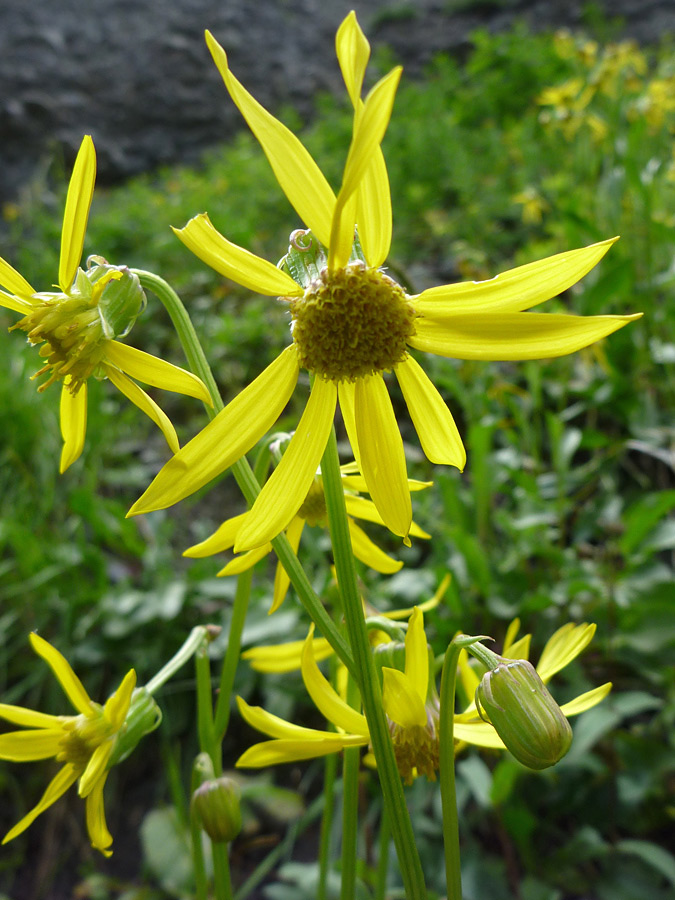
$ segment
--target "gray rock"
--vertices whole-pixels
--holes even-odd
[[[438,51],[465,52],[469,33],[481,25],[498,31],[523,18],[536,28],[580,24],[583,0],[335,0],[257,0],[57,0],[0,0],[0,202],[11,198],[40,162],[62,153],[69,166],[83,134],[91,132],[97,145],[100,182],[111,182],[171,161],[195,161],[203,149],[224,139],[243,124],[226,91],[204,43],[203,30],[208,27],[228,51],[232,68],[256,97],[273,110],[288,101],[304,115],[310,114],[316,90],[342,89],[333,49],[334,33],[340,20],[353,5],[373,45],[389,43],[412,76]],[[626,32],[640,41],[652,41],[675,28],[675,0],[603,0],[608,15],[625,17]]]

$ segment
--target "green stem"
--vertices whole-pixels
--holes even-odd
[[[461,647],[452,642],[446,651],[441,680],[440,697],[439,741],[440,747],[440,772],[439,776],[441,792],[443,832],[447,894],[447,900],[462,900],[460,856],[457,803],[456,798],[454,749],[454,720],[456,677],[458,660]]]
[[[222,774],[222,763],[219,745],[216,741],[214,729],[210,664],[206,644],[198,650],[195,659],[197,702],[197,714],[198,732],[200,751],[207,753],[213,765],[214,771],[216,777]]]
[[[356,881],[359,780],[360,758],[360,748],[345,748],[343,756],[343,786],[341,876],[341,900],[351,900],[355,897]],[[347,703],[357,709],[360,700],[359,689],[351,676],[348,681],[347,694]]]
[[[379,845],[379,851],[376,874],[376,882],[374,896],[374,900],[385,900],[386,896],[388,866],[389,858],[389,847],[391,835],[391,831],[386,810],[383,806],[380,822]]]
[[[221,744],[227,731],[231,710],[231,699],[241,648],[241,638],[248,609],[253,573],[253,569],[249,569],[238,576],[237,585],[230,624],[227,648],[222,668],[214,717],[214,731],[217,742]]]
[[[392,743],[384,712],[381,687],[375,669],[371,648],[369,643],[357,581],[340,472],[336,438],[333,429],[322,459],[321,469],[334,558],[345,619],[364,710],[367,720],[385,804],[389,816],[405,889],[408,900],[422,900],[427,897],[424,877],[401,782],[394,755]]]
[[[206,385],[213,403],[212,407],[204,405],[211,420],[223,409],[223,403],[203,350],[189,316],[180,298],[167,282],[153,273],[135,268],[133,272],[139,277],[141,285],[154,293],[166,309],[176,330],[190,368]],[[313,589],[286,536],[283,532],[272,541],[273,548],[287,573],[302,604],[319,630],[351,673],[355,676],[355,668],[347,643],[330,618]],[[260,486],[246,458],[242,457],[232,465],[233,475],[249,506],[251,506],[260,492]]]
[[[191,809],[190,818],[190,827],[193,871],[195,882],[195,900],[207,900],[208,886],[202,840],[202,831],[200,823],[195,813]],[[202,776],[196,764],[192,769],[191,784],[191,796],[202,782]]]
[[[207,626],[195,626],[184,643],[177,652],[145,686],[145,690],[152,695],[172,677],[178,669],[182,667],[208,639],[209,635]]]
[[[214,883],[216,900],[232,900],[233,894],[231,884],[228,851],[228,844],[221,842],[212,842],[211,844],[214,869]]]
[[[334,808],[334,794],[337,766],[337,754],[329,754],[324,759],[323,808],[318,862],[319,868],[319,874],[317,890],[317,900],[326,900],[327,894],[328,875],[330,868],[330,856],[331,830]]]

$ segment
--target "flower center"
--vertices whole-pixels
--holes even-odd
[[[354,261],[344,268],[331,272],[326,268],[310,283],[302,298],[291,298],[292,333],[301,365],[311,372],[327,380],[350,381],[392,368],[405,358],[407,341],[415,333],[414,324],[415,312],[401,287],[379,269],[368,268],[362,261]]]
[[[57,760],[69,763],[79,768],[85,768],[95,750],[105,741],[113,735],[114,729],[111,723],[105,718],[102,707],[98,704],[92,703],[96,714],[90,717],[83,715],[69,717],[63,726],[65,733],[60,743],[61,749],[57,756]]]
[[[303,504],[298,511],[298,516],[303,519],[311,526],[315,526],[325,523],[327,513],[324,492],[321,478],[318,475],[313,482]]]
[[[33,379],[49,372],[49,379],[37,388],[40,393],[56,380],[70,376],[69,389],[74,395],[100,364],[105,354],[104,334],[98,308],[86,299],[59,294],[49,295],[45,294],[29,313],[12,327],[26,331],[30,343],[34,345],[44,342],[38,354],[45,360],[45,365],[32,376]]]
[[[388,720],[398,770],[405,783],[409,785],[413,782],[415,775],[424,775],[431,781],[435,781],[439,765],[439,756],[440,750],[438,734],[439,711],[435,708],[431,708],[427,704],[427,714],[428,720],[426,726],[402,726]]]

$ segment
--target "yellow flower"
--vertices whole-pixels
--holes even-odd
[[[348,516],[348,524],[354,556],[378,572],[389,574],[399,571],[403,563],[390,557],[371,540],[365,532],[353,519],[358,518],[380,524],[384,524],[373,502],[361,496],[361,492],[368,491],[365,482],[353,463],[341,467],[342,479]],[[315,477],[302,505],[288,526],[287,536],[296,554],[305,525],[326,527],[326,507],[320,471]],[[203,541],[187,549],[182,555],[193,558],[201,558],[228,550],[235,544],[239,531],[245,524],[250,513],[246,512],[227,520],[210,536]],[[222,576],[238,574],[250,568],[273,550],[270,542],[233,559],[217,575]],[[275,575],[273,600],[269,613],[276,611],[284,600],[291,581],[282,565],[278,562]],[[421,538],[431,537],[412,521],[409,534]],[[426,488],[431,484],[408,479],[409,490],[414,491]]]
[[[339,403],[353,453],[374,503],[389,530],[405,538],[413,519],[402,439],[383,375],[394,371],[425,454],[432,462],[464,468],[465,452],[458,429],[442,397],[407,347],[459,359],[510,360],[560,356],[576,351],[627,324],[634,316],[584,317],[524,312],[573,285],[603,257],[613,240],[519,267],[485,282],[444,285],[411,297],[380,269],[390,248],[392,218],[388,178],[380,144],[387,126],[400,73],[398,67],[377,83],[363,102],[360,95],[370,47],[351,12],[337,31],[336,52],[354,111],[353,134],[337,198],[302,142],[254,100],[230,71],[225,52],[208,32],[206,40],[231,96],[261,144],[282,189],[309,230],[292,234],[291,268],[305,252],[308,262],[295,276],[225,239],[204,213],[176,232],[185,245],[217,271],[253,291],[281,298],[290,308],[292,344],[166,465],[129,513],[133,515],[170,506],[200,488],[239,459],[273,426],[295,389],[301,366],[314,377],[307,405],[283,460],[264,487],[236,538],[235,553],[261,547],[290,524],[308,494],[326,444]]]
[[[30,634],[30,640],[34,651],[48,663],[78,714],[67,716],[56,716],[13,705],[0,704],[0,717],[29,730],[0,734],[0,759],[18,762],[39,760],[51,757],[64,764],[51,782],[37,805],[6,834],[2,842],[7,843],[28,828],[37,817],[59,799],[77,779],[79,796],[86,799],[86,824],[92,846],[107,856],[111,856],[112,837],[107,829],[103,800],[103,791],[113,750],[118,737],[125,732],[125,724],[136,682],[136,675],[133,669],[129,671],[114,694],[102,706],[90,699],[85,689],[65,658],[51,645],[36,634]]]
[[[39,352],[45,364],[33,378],[49,372],[49,379],[37,389],[41,391],[56,380],[62,381],[60,408],[61,431],[64,442],[59,471],[64,472],[81,454],[85,441],[87,410],[87,381],[89,377],[106,377],[160,428],[173,452],[180,449],[176,433],[166,414],[132,379],[197,398],[212,405],[207,389],[198,378],[185,370],[113,339],[127,334],[146,300],[137,277],[126,267],[109,266],[101,257],[91,257],[86,271],[79,268],[96,174],[96,156],[91,136],[85,136],[77,156],[69,185],[63,222],[57,292],[38,292],[8,263],[0,257],[0,285],[10,292],[0,291],[0,305],[22,314],[23,318],[12,327],[26,330],[30,344],[44,343]]]
[[[405,640],[405,657],[404,670],[382,666],[384,709],[388,719],[398,767],[403,778],[409,783],[418,773],[433,779],[438,765],[438,725],[440,710],[434,683],[429,674],[429,654],[421,609],[416,608],[411,616]],[[240,713],[249,724],[273,739],[252,746],[237,761],[238,767],[260,767],[322,756],[339,751],[348,746],[368,746],[370,738],[365,716],[349,707],[320,672],[314,657],[313,626],[302,648],[301,670],[304,683],[313,702],[325,717],[337,727],[336,733],[305,728],[286,721],[258,707],[252,707],[241,698],[237,698]],[[580,653],[592,638],[596,626],[569,624],[558,630],[548,642],[536,668],[545,683]],[[455,717],[455,738],[460,748],[467,744],[504,750],[504,745],[492,725],[480,719],[474,703]],[[612,684],[606,684],[574,699],[560,708],[567,717],[581,713],[600,702],[610,690]],[[526,659],[529,641],[528,636],[505,650],[504,655]],[[465,661],[459,670],[462,680],[479,679]]]

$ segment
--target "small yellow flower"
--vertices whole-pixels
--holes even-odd
[[[63,442],[59,471],[64,472],[81,454],[85,441],[87,410],[87,381],[90,376],[107,378],[160,428],[173,452],[179,449],[176,432],[165,413],[132,379],[197,398],[212,405],[207,389],[197,377],[185,370],[113,339],[127,334],[146,300],[137,278],[128,268],[111,266],[99,257],[91,257],[87,271],[79,269],[96,173],[96,156],[91,136],[85,136],[77,156],[69,185],[63,222],[57,292],[38,292],[8,263],[0,257],[0,285],[10,292],[0,291],[0,305],[22,314],[23,318],[12,327],[26,331],[31,344],[44,344],[39,352],[44,364],[34,377],[49,373],[49,379],[37,389],[41,391],[55,381],[61,380],[60,422]]]
[[[365,482],[353,463],[341,467],[342,481],[348,516],[348,522],[354,556],[378,572],[389,574],[399,571],[403,563],[389,556],[371,540],[365,532],[354,520],[358,518],[379,524],[385,525],[373,502],[359,495],[367,490]],[[304,502],[288,526],[286,534],[296,554],[305,525],[326,527],[326,507],[320,471],[315,477]],[[182,555],[193,558],[205,557],[231,549],[236,542],[239,531],[245,524],[250,513],[246,512],[227,520],[210,536],[203,541],[187,549]],[[216,574],[220,576],[236,575],[250,568],[273,550],[270,542],[235,558]],[[275,575],[273,601],[269,613],[273,613],[281,606],[289,587],[290,579],[282,565],[278,562]],[[425,532],[413,521],[409,532],[411,536],[428,539],[430,535]],[[429,482],[409,480],[408,485],[412,492],[430,486]]]
[[[85,689],[65,658],[51,645],[36,634],[30,634],[30,640],[34,651],[47,662],[78,714],[67,716],[56,716],[13,705],[0,704],[0,718],[29,730],[0,734],[0,759],[18,762],[40,760],[52,757],[64,764],[51,782],[37,805],[4,836],[3,844],[20,835],[43,812],[61,797],[75,781],[79,779],[78,794],[86,800],[86,824],[92,846],[106,856],[111,856],[112,838],[106,824],[103,800],[103,791],[113,750],[118,737],[124,733],[126,720],[136,683],[136,675],[133,669],[129,671],[114,694],[102,706],[90,699]]]
[[[528,185],[524,190],[512,196],[512,201],[522,205],[522,221],[526,224],[538,224],[542,221],[544,213],[549,209],[549,204],[534,186]]]
[[[207,42],[231,96],[261,144],[283,191],[309,229],[292,235],[293,250],[323,260],[308,283],[225,239],[213,226],[206,214],[198,215],[176,234],[190,250],[221,274],[256,292],[281,298],[291,312],[291,345],[168,463],[129,512],[133,515],[170,506],[199,489],[245,454],[274,425],[294,391],[302,367],[314,376],[307,405],[284,457],[261,492],[236,538],[235,553],[259,548],[290,524],[305,500],[317,470],[339,403],[351,447],[372,499],[388,529],[405,538],[411,527],[412,513],[403,443],[383,375],[394,372],[425,454],[431,462],[464,468],[465,452],[455,421],[438,391],[407,347],[457,359],[518,360],[562,356],[586,346],[632,321],[636,316],[580,316],[530,313],[525,311],[565,290],[586,274],[614,243],[610,240],[519,267],[485,282],[444,285],[411,297],[381,269],[390,248],[392,220],[388,175],[380,147],[390,116],[401,69],[393,69],[361,100],[362,83],[370,49],[352,11],[337,30],[336,52],[354,112],[353,135],[337,197],[303,144],[251,96],[230,71],[225,52],[207,31]]]
[[[322,756],[353,746],[366,746],[371,742],[366,718],[342,699],[321,673],[316,662],[312,627],[302,649],[301,670],[304,683],[313,702],[326,718],[337,727],[336,733],[305,728],[286,721],[258,707],[251,707],[241,697],[237,698],[240,713],[249,724],[273,739],[252,746],[237,761],[238,767],[260,767]],[[383,666],[383,705],[388,720],[398,766],[402,777],[409,782],[419,773],[433,779],[438,765],[438,724],[440,711],[434,683],[429,674],[429,654],[421,610],[417,607],[411,616],[405,640],[405,670]],[[537,666],[538,674],[545,683],[580,653],[592,638],[596,626],[569,624],[558,630],[548,642]],[[482,721],[473,703],[455,718],[455,737],[459,749],[466,744],[504,750],[504,745],[491,724]],[[611,689],[611,684],[606,684],[574,699],[560,708],[567,717],[581,713],[599,703]],[[504,655],[514,658],[526,658],[530,640],[527,636],[504,650]],[[472,682],[474,692],[479,680],[465,660],[459,671],[464,683]]]

